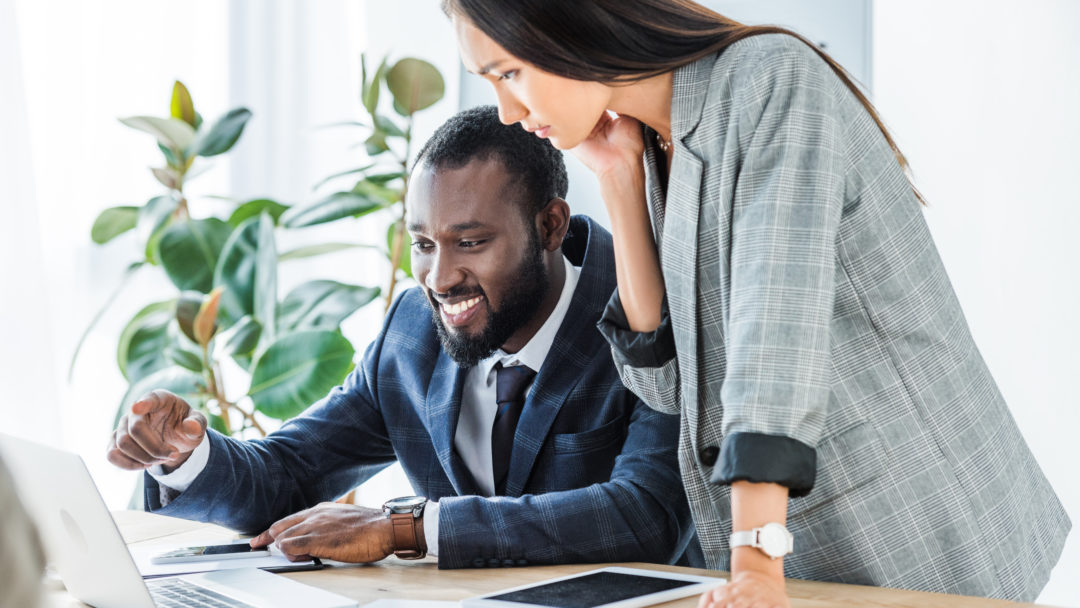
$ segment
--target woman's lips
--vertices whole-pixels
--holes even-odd
[[[446,325],[452,327],[459,327],[468,324],[476,314],[479,309],[479,303],[483,300],[483,296],[476,296],[467,300],[451,304],[440,303],[439,307],[441,318]]]
[[[548,133],[550,129],[550,126],[544,126],[534,131],[535,135],[541,138],[546,138]]]

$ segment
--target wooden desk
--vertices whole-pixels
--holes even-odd
[[[603,566],[592,564],[495,569],[438,570],[435,559],[429,558],[416,562],[406,562],[392,557],[375,564],[355,566],[334,566],[318,571],[290,573],[285,576],[356,599],[362,605],[381,598],[400,598],[434,600],[457,600],[509,587],[580,572]],[[811,582],[789,579],[786,586],[794,608],[814,608],[860,606],[884,608],[1014,608],[1037,605],[959,596],[829,583]],[[184,544],[205,541],[225,541],[237,538],[232,532],[220,527],[133,511],[113,513],[127,543],[141,547]],[[723,572],[647,564],[632,563],[619,565],[724,577]],[[56,582],[49,595],[51,606],[85,606],[66,594]],[[696,608],[697,597],[662,604],[663,608]]]

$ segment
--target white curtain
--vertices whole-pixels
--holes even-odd
[[[0,100],[0,132],[4,143],[0,148],[0,432],[44,440],[59,437],[59,406],[56,380],[50,293],[56,286],[50,285],[44,268],[38,205],[34,190],[27,114],[14,0],[0,0]]]

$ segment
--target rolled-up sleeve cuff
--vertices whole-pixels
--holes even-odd
[[[650,332],[636,332],[630,329],[628,321],[616,288],[609,301],[597,326],[601,333],[614,349],[617,363],[639,368],[661,367],[676,356],[676,348],[666,298],[662,302],[660,326]]]
[[[737,432],[727,436],[722,442],[717,464],[710,481],[717,484],[728,485],[736,481],[748,481],[758,483],[775,483],[787,487],[791,498],[804,496],[810,493],[816,476],[816,450],[800,441],[788,437],[747,432]]]

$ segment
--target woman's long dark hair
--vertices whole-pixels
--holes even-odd
[[[872,105],[843,67],[816,45],[797,33],[782,27],[744,25],[690,0],[442,0],[443,10],[449,15],[461,15],[512,55],[550,73],[577,80],[609,83],[632,82],[668,72],[726,48],[738,41],[756,35],[778,33],[792,36],[804,42],[826,61],[867,110],[880,129],[911,183],[909,165]],[[919,200],[925,202],[913,183],[913,191]]]

